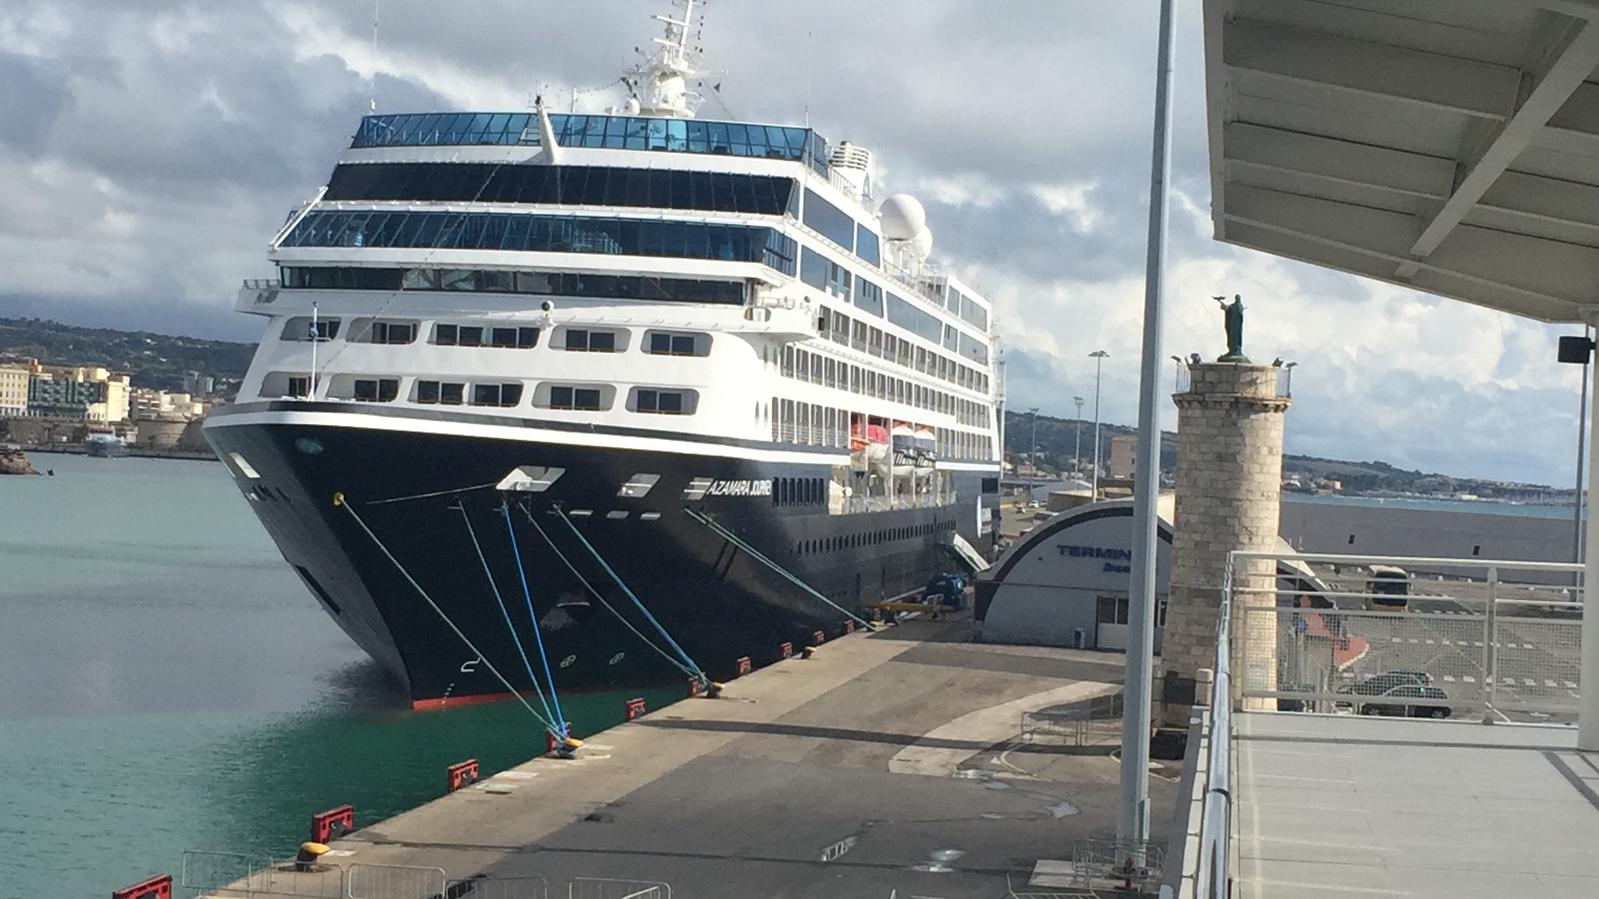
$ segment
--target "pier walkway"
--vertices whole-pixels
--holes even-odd
[[[993,898],[1026,884],[1039,859],[1071,859],[1075,841],[1114,833],[1118,772],[1119,718],[1023,738],[1024,717],[1093,701],[1110,712],[1123,667],[1122,655],[967,643],[969,620],[912,621],[826,643],[812,660],[787,660],[731,682],[723,699],[686,700],[591,737],[576,760],[537,758],[404,814],[354,832],[333,845],[333,864],[440,867],[450,879],[541,877],[555,896],[576,876],[663,883],[678,897],[817,897],[906,895]],[[1175,783],[1156,778],[1154,808],[1171,809]]]

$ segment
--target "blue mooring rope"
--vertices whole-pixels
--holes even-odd
[[[671,636],[641,601],[569,519],[556,507],[554,512],[569,528],[613,580],[661,635],[668,645],[675,650],[685,663],[697,672],[697,676],[706,684],[711,683],[703,671]]]
[[[524,707],[552,733],[558,732],[545,716],[541,715],[493,664],[491,660],[475,646],[465,634],[409,573],[361,518],[342,493],[334,493],[333,506],[343,508],[407,582],[424,600],[452,631],[484,664]]]
[[[566,729],[566,720],[562,713],[553,677],[543,643],[537,616],[532,603],[524,568],[507,504],[502,503],[501,511],[505,521],[525,600],[530,617],[530,622],[534,635],[554,706],[555,719],[560,725],[559,737],[564,738],[568,736]]]
[[[557,712],[552,711],[550,704],[545,698],[541,687],[501,595],[472,526],[464,505],[454,506],[461,514],[493,595],[500,609],[536,693],[547,716],[554,720],[564,721]],[[551,687],[553,693],[553,681]]]
[[[530,524],[546,543],[567,569],[599,604],[614,616],[621,625],[669,664],[691,678],[700,679],[703,674],[684,664],[652,641],[628,620],[597,590],[584,577],[544,530],[526,507],[520,507]]]

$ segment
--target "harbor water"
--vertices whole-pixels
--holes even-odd
[[[356,805],[358,826],[403,811],[442,793],[446,765],[475,756],[487,775],[541,752],[543,732],[521,705],[502,701],[431,712],[409,711],[404,692],[340,632],[284,563],[220,463],[35,454],[30,461],[54,477],[0,477],[0,760],[6,769],[0,807],[0,897],[99,896],[155,873],[176,872],[185,848],[289,854],[305,836],[310,813],[347,802]],[[563,696],[563,707],[579,735],[619,722],[627,692]],[[653,708],[680,695],[673,689],[642,692]]]

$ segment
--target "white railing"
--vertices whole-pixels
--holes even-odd
[[[1193,787],[1180,801],[1176,840],[1188,842],[1193,855],[1181,856],[1163,895],[1220,899],[1229,896],[1233,793],[1231,745],[1234,703],[1246,710],[1468,718],[1494,724],[1575,722],[1580,704],[1582,590],[1579,565],[1563,563],[1237,551],[1230,553],[1222,580],[1214,661],[1208,687],[1208,709],[1197,709],[1188,761]],[[1386,576],[1377,576],[1372,566],[1387,567]],[[1391,591],[1403,584],[1402,598]]]
[[[1236,663],[1234,696],[1252,709],[1453,718],[1472,717],[1491,722],[1575,722],[1581,695],[1581,589],[1549,583],[1574,580],[1581,566],[1560,563],[1239,552],[1231,554],[1232,661]],[[1393,578],[1373,577],[1373,565],[1399,569]],[[1462,573],[1454,576],[1414,574],[1430,568]],[[1402,598],[1386,591],[1401,585]]]

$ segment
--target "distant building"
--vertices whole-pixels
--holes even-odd
[[[0,367],[0,417],[22,416],[27,414],[30,375],[28,368],[16,367]]]
[[[34,363],[29,372],[26,414],[32,417],[52,417],[110,423],[125,421],[129,417],[131,385],[128,375],[114,375],[101,367],[47,368]]]
[[[183,384],[184,392],[194,396],[207,396],[214,393],[214,378],[209,375],[205,375],[198,372],[191,371],[186,374]]]
[[[1109,478],[1114,479],[1131,479],[1136,471],[1136,435],[1118,435],[1110,438]]]

